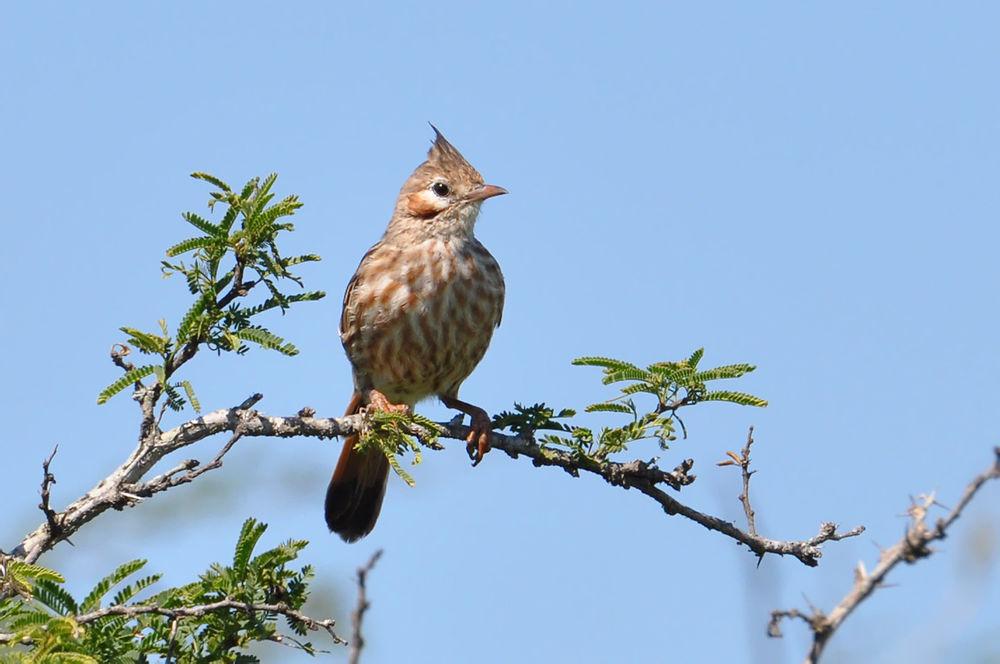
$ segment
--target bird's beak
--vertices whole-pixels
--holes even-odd
[[[498,186],[487,184],[486,184],[480,186],[468,194],[467,200],[472,201],[482,201],[492,197],[507,194],[507,190]]]

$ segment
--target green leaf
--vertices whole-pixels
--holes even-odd
[[[411,488],[415,487],[415,481],[411,475],[401,466],[396,455],[392,454],[386,454],[386,457],[390,466],[399,477]]]
[[[269,195],[261,198],[250,219],[246,224],[245,229],[247,236],[254,242],[269,236],[274,229],[274,222],[279,218],[291,215],[303,205],[298,201],[297,196],[289,196],[278,203],[266,209],[261,206],[273,198]]]
[[[293,344],[284,342],[284,339],[261,327],[249,327],[234,332],[235,336],[242,340],[250,341],[268,349],[276,350],[281,353],[290,356],[297,355],[299,351]]]
[[[63,652],[52,653],[46,656],[45,660],[46,664],[101,664],[100,661],[84,653],[63,651]]]
[[[703,401],[724,401],[746,406],[765,407],[769,404],[767,401],[759,397],[745,393],[733,391],[715,391],[706,393],[700,400]]]
[[[220,223],[219,222],[220,234],[228,236],[233,224],[238,216],[239,208],[231,204]]]
[[[161,574],[154,574],[139,579],[135,582],[124,587],[116,594],[112,601],[112,605],[120,605],[124,604],[132,599],[140,592],[146,588],[154,584],[160,580],[162,576]]]
[[[632,415],[636,414],[634,405],[631,406],[627,404],[618,402],[604,402],[588,405],[585,409],[586,412],[607,412],[620,413]]]
[[[130,336],[128,342],[142,352],[152,354],[162,354],[166,349],[168,340],[152,333],[144,332],[134,328],[128,327],[120,327],[119,329]]]
[[[52,581],[46,580],[38,580],[33,590],[33,595],[34,599],[58,614],[63,615],[74,614],[79,612],[79,607],[71,595],[61,586]]]
[[[613,370],[608,370],[602,381],[605,385],[625,381],[634,381],[651,382],[655,381],[655,376],[649,372],[635,367],[630,367],[626,368]]]
[[[192,225],[213,238],[217,238],[224,235],[220,227],[215,224],[192,212],[185,212],[181,216]]]
[[[200,337],[203,332],[198,324],[202,315],[209,304],[215,304],[202,294],[195,302],[182,319],[178,326],[177,337],[178,344],[183,344],[193,337]]]
[[[698,364],[702,358],[704,354],[704,348],[700,348],[695,351],[692,354],[687,360],[688,366],[692,369],[696,369]]]
[[[649,371],[655,374],[673,382],[683,384],[687,383],[693,373],[693,369],[685,362],[660,362],[649,366]]]
[[[97,403],[102,404],[106,403],[109,399],[129,386],[139,380],[154,373],[158,367],[162,369],[159,365],[147,365],[130,370],[120,378],[104,389],[98,396]]]
[[[260,181],[259,177],[254,177],[249,180],[244,186],[239,196],[242,201],[246,201],[257,188]]]
[[[282,299],[272,297],[260,304],[243,310],[248,318],[263,312],[280,306],[285,310],[291,303],[321,300],[327,295],[324,291],[310,291],[308,292],[284,296]]]
[[[642,371],[636,365],[620,360],[598,356],[586,356],[573,359],[572,364],[578,366],[597,366],[616,371],[631,370]]]
[[[252,518],[247,518],[243,525],[234,552],[233,567],[241,577],[245,573],[254,548],[267,528],[267,524],[262,523]]]
[[[727,379],[740,377],[755,370],[756,366],[745,364],[740,364],[726,365],[703,371],[693,374],[690,379],[692,382],[703,383],[719,379]]]
[[[5,561],[7,575],[19,581],[24,582],[31,580],[37,581],[42,580],[50,581],[58,583],[64,583],[65,579],[62,575],[55,571],[45,567],[15,559],[9,559]]]
[[[286,268],[299,264],[307,262],[312,262],[321,261],[321,256],[314,254],[306,254],[299,256],[284,258],[281,261],[282,266]]]
[[[657,386],[644,382],[639,382],[621,388],[621,393],[625,395],[631,395],[639,393],[645,393],[657,395],[659,392]]]
[[[202,172],[195,172],[191,174],[192,178],[203,180],[213,184],[221,190],[227,193],[231,192],[230,187],[223,181],[215,176]]]
[[[191,405],[195,412],[200,413],[201,411],[201,405],[195,394],[193,387],[189,380],[184,379],[179,383],[184,390]]]
[[[21,614],[10,620],[9,625],[5,622],[4,626],[5,630],[9,628],[15,632],[24,632],[25,628],[47,624],[52,618],[51,614],[35,610],[30,610]]]
[[[83,601],[80,608],[84,612],[95,610],[100,607],[100,601],[112,586],[116,585],[129,576],[143,567],[147,561],[143,559],[137,559],[128,562],[121,565],[108,575],[101,579],[88,594]]]
[[[213,237],[196,237],[187,239],[176,244],[167,249],[167,255],[173,257],[197,249],[210,247],[217,244],[218,240]]]

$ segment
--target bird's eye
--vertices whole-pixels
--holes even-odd
[[[443,182],[435,182],[432,186],[432,190],[436,195],[440,197],[444,197],[448,196],[451,191],[449,185]]]

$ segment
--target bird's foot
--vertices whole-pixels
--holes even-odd
[[[489,414],[483,409],[454,398],[446,397],[441,397],[443,403],[449,408],[453,408],[469,415],[471,419],[470,426],[471,430],[466,439],[467,444],[466,448],[469,456],[473,463],[473,467],[477,466],[482,460],[485,454],[491,450],[492,424]]]
[[[467,452],[473,461],[473,467],[479,464],[482,460],[485,454],[491,450],[492,423],[488,414],[484,411],[480,409],[471,415],[471,428],[472,430],[467,438]]]
[[[382,393],[377,390],[373,389],[368,392],[368,410],[399,413],[404,415],[409,414],[410,408],[405,404],[394,404]]]

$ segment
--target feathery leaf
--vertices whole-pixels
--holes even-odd
[[[241,577],[245,573],[254,548],[267,528],[267,524],[259,522],[255,519],[249,518],[243,523],[234,552],[233,567]]]
[[[218,243],[218,238],[201,236],[184,240],[174,245],[167,249],[166,254],[171,257],[186,253],[196,249],[210,247]]]
[[[181,215],[186,221],[211,237],[216,238],[225,235],[219,226],[192,212],[186,212]]]
[[[199,401],[197,398],[192,385],[189,380],[185,379],[179,383],[184,390],[189,402],[196,413],[201,413],[201,406]]]
[[[571,364],[578,366],[598,366],[610,370],[620,371],[625,370],[636,370],[641,371],[638,366],[628,362],[611,358],[598,356],[586,356],[575,358]]]
[[[221,190],[228,193],[231,192],[230,187],[223,181],[219,178],[210,174],[203,172],[195,172],[191,174],[192,178],[203,180],[213,184]]]
[[[285,342],[284,339],[261,327],[248,327],[241,330],[238,330],[233,333],[237,338],[255,343],[265,348],[275,350],[285,355],[292,356],[297,355],[299,351],[293,344]]]
[[[158,365],[147,365],[130,370],[117,380],[108,386],[98,395],[97,404],[104,404],[112,397],[126,388],[130,385],[155,372]]]
[[[746,406],[765,407],[769,404],[767,401],[759,397],[745,393],[733,391],[715,391],[706,393],[700,400],[703,401],[724,401]]]
[[[100,580],[93,588],[84,599],[80,606],[81,610],[84,612],[95,610],[99,608],[101,600],[107,593],[111,587],[117,584],[144,566],[147,561],[143,559],[138,559],[127,562],[121,565],[112,572]]]
[[[607,412],[620,413],[632,415],[636,415],[635,407],[628,404],[617,402],[604,402],[588,405],[585,409],[586,412]]]

